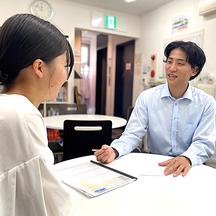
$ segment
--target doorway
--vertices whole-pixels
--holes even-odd
[[[129,105],[131,105],[132,100],[133,70],[134,44],[133,38],[102,33],[78,29],[75,30],[75,61],[74,70],[80,75],[80,79],[74,79],[74,83],[78,88],[80,93],[81,103],[87,104],[87,112],[90,114],[102,114],[126,117],[127,109]],[[127,76],[127,73],[131,73],[132,75]],[[126,53],[130,53],[130,56]],[[126,67],[124,71],[124,66]]]
[[[115,92],[114,111],[114,115],[117,116],[124,117],[122,118],[127,118],[127,112],[129,108],[132,104],[133,86],[134,68],[134,60],[135,44],[135,40],[134,40],[118,45],[116,48],[116,73]]]

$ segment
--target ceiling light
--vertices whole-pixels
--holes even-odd
[[[123,0],[128,3],[135,2],[137,0]]]

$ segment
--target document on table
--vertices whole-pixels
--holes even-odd
[[[63,170],[58,170],[58,173],[62,181],[67,185],[85,194],[86,196],[91,197],[95,197],[130,183],[138,179],[135,177],[115,169],[94,161],[89,161],[69,168],[61,169]]]

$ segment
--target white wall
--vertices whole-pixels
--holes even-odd
[[[98,8],[75,3],[71,1],[67,0],[47,0],[53,6],[54,15],[51,22],[58,26],[64,33],[69,35],[72,38],[74,38],[74,28],[76,27],[89,30],[98,31],[120,35],[133,37],[138,38],[140,35],[140,18],[137,16]],[[17,0],[11,0],[3,1],[5,0],[0,0],[0,26],[7,18],[16,13],[30,13],[30,6],[33,0],[22,0],[18,2]],[[125,27],[125,31],[92,28],[91,24],[92,12],[100,12],[106,15],[113,15],[117,17],[117,26],[118,24],[118,20],[125,20],[126,24]]]
[[[123,13],[119,13],[119,12],[102,9],[74,3],[68,0],[47,0],[53,6],[54,15],[51,21],[54,24],[59,28],[60,28],[63,33],[69,36],[69,40],[71,43],[72,47],[74,47],[75,37],[75,28],[79,28],[83,29],[104,32],[106,33],[138,38],[140,37],[140,17]],[[13,0],[0,0],[0,27],[4,21],[9,17],[17,13],[30,13],[30,6],[33,0],[19,0],[21,1]],[[117,26],[118,24],[118,20],[125,20],[125,31],[112,30],[92,28],[91,23],[92,13],[97,12],[102,13],[106,15],[113,15],[117,17]],[[72,98],[73,88],[73,79],[70,79],[69,87],[70,87],[69,97]]]
[[[150,55],[154,53],[158,53],[158,75],[161,75],[163,68],[163,62],[162,64],[163,57],[164,43],[167,39],[176,37],[180,35],[182,36],[187,35],[204,29],[203,49],[206,55],[207,59],[206,65],[203,69],[202,73],[213,73],[216,78],[216,56],[215,52],[216,48],[215,38],[216,32],[216,15],[213,15],[206,18],[198,15],[198,6],[199,0],[174,0],[174,1],[163,6],[158,9],[151,12],[147,14],[142,17],[141,32],[141,38],[138,42],[136,52],[141,53],[142,68],[145,63],[148,64]],[[176,17],[184,15],[189,18],[188,28],[185,29],[173,34],[172,29],[172,22]],[[134,94],[134,102],[137,97],[141,90],[142,92],[143,87],[139,81],[141,77],[142,69],[141,70],[137,72],[136,77],[134,81],[135,85]]]
[[[126,14],[113,11],[110,11],[78,4],[72,2],[68,0],[48,0],[53,7],[54,12],[54,16],[51,21],[59,27],[65,34],[69,35],[72,46],[74,46],[74,31],[76,27],[79,28],[91,30],[99,30],[103,32],[137,38],[141,37],[136,41],[135,58],[135,67],[133,95],[133,103],[134,103],[139,93],[144,89],[141,81],[142,77],[143,65],[149,63],[149,56],[154,53],[157,53],[158,61],[158,75],[162,74],[163,68],[162,60],[163,56],[164,42],[169,38],[173,37],[171,26],[173,19],[181,15],[186,15],[189,19],[189,23],[188,28],[178,33],[183,35],[199,31],[203,29],[204,31],[204,37],[203,48],[207,57],[207,62],[202,73],[210,72],[216,75],[216,54],[215,56],[216,45],[214,37],[216,33],[216,15],[209,16],[208,18],[204,18],[198,15],[198,6],[199,0],[183,0],[181,1],[175,0],[141,17]],[[117,16],[126,21],[126,32],[101,29],[96,29],[91,27],[91,16],[94,11]],[[0,0],[0,26],[4,21],[4,20],[15,13],[30,12],[30,5],[33,0],[20,0],[19,3],[15,0]],[[70,82],[71,90],[73,86],[72,81]]]

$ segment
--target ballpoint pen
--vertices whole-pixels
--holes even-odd
[[[95,152],[99,150],[100,149],[92,149],[92,152]]]

